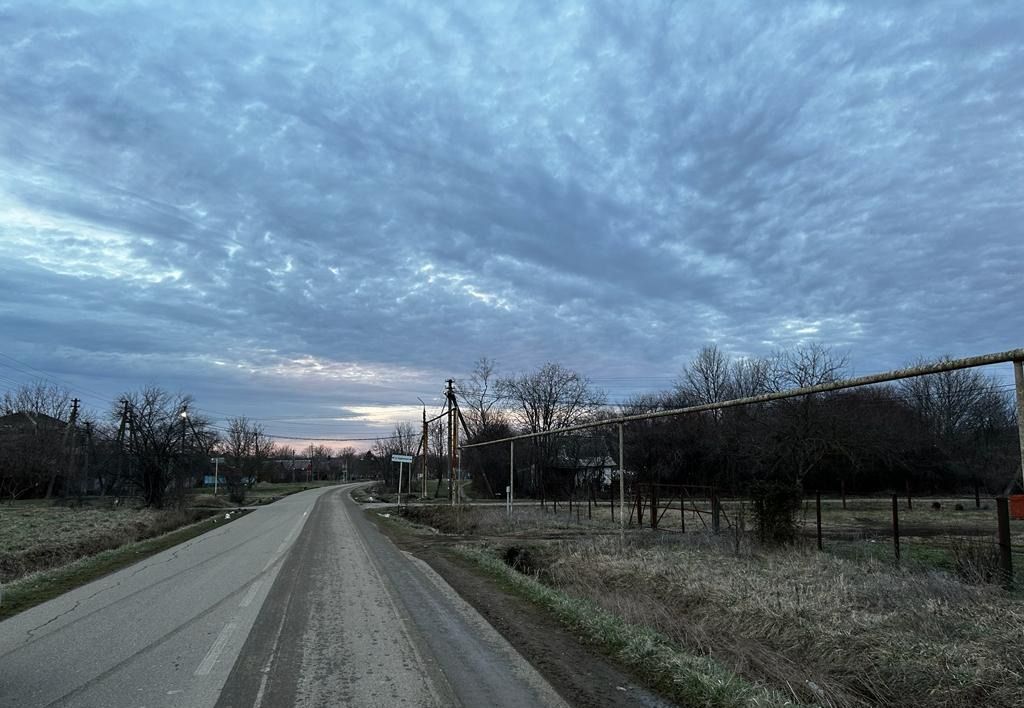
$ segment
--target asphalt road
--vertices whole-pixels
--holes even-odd
[[[564,706],[552,688],[473,610],[424,564],[394,547],[349,499],[346,487],[295,494],[197,538],[0,623],[0,707],[59,706],[361,706]]]

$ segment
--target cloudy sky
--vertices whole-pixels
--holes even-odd
[[[1024,9],[1019,2],[486,2],[167,2],[0,2],[0,390],[40,375],[66,384],[94,409],[149,382],[192,393],[210,417],[247,413],[281,436],[371,437],[416,411],[417,397],[437,406],[444,378],[464,376],[478,356],[489,355],[506,374],[555,360],[589,375],[616,401],[637,390],[666,387],[702,344],[712,342],[737,355],[757,355],[810,340],[848,351],[857,374],[895,368],[915,358],[1000,351],[1024,345],[1021,287],[1024,258]]]

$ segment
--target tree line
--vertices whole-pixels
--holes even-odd
[[[190,488],[203,485],[205,478],[217,472],[231,501],[243,503],[248,489],[273,469],[273,464],[304,459],[308,467],[299,473],[296,463],[289,467],[293,482],[338,477],[338,468],[331,461],[346,462],[357,459],[355,448],[345,448],[336,455],[331,449],[313,443],[299,453],[293,447],[276,445],[261,424],[244,416],[228,418],[225,424],[216,426],[196,408],[190,394],[175,394],[154,386],[124,394],[105,411],[80,410],[71,393],[59,385],[37,381],[6,392],[0,399],[0,496],[11,500],[30,497],[81,500],[88,495],[140,497],[146,505],[156,507],[183,503]]]

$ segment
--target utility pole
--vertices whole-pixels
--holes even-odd
[[[66,426],[63,439],[62,450],[67,457],[66,476],[65,482],[63,488],[62,495],[67,497],[67,489],[74,477],[76,425],[79,409],[80,400],[76,398],[72,400],[72,408],[68,422]],[[56,474],[52,474],[50,480],[47,492],[47,499],[52,496],[55,479]],[[68,443],[70,434],[70,445]]]
[[[428,437],[428,425],[426,415],[426,407],[424,404],[423,409],[422,434],[422,446],[423,452],[421,472],[422,473],[421,486],[421,498],[425,499],[427,495],[427,476],[428,454],[429,450],[428,446],[429,442]]]
[[[449,500],[453,506],[455,502],[455,477],[456,465],[455,461],[456,429],[453,402],[454,402],[453,379],[447,380],[447,388],[446,392],[447,404],[449,463]]]
[[[181,447],[180,451],[181,457],[181,463],[178,478],[175,485],[179,496],[179,501],[184,500],[184,480],[186,469],[186,462],[185,458],[186,446],[186,427],[188,423],[188,403],[183,403],[181,415]]]

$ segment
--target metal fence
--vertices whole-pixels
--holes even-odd
[[[617,458],[611,471],[615,479],[611,485],[601,485],[604,505],[612,505],[617,481],[618,509],[610,508],[620,533],[643,526],[686,533],[688,516],[692,527],[708,528],[713,531],[740,530],[736,517],[744,513],[745,500],[739,494],[725,499],[716,488],[639,482],[630,478],[624,440],[630,424],[760,404],[965,369],[1012,363],[1015,383],[1018,438],[1022,471],[1024,462],[1024,349],[944,361],[805,387],[704,404],[605,419],[563,428],[528,433],[490,441],[458,445],[460,452],[495,446],[508,446],[509,480],[505,498],[510,513],[514,510],[517,468],[517,444],[547,436],[564,436],[598,429],[615,430]],[[890,544],[892,557],[898,560],[933,550],[951,555],[954,560],[991,552],[997,554],[999,569],[1009,583],[1012,578],[1012,559],[1021,543],[1013,544],[1007,498],[1000,497],[989,503],[995,508],[983,509],[979,498],[921,500],[916,513],[909,490],[905,502],[896,497],[849,500],[817,496],[804,502],[803,534],[813,533],[819,548],[858,540],[873,544]],[[591,490],[584,500],[566,499],[571,515],[574,502],[579,516],[582,502],[587,503],[588,517],[599,500]],[[849,503],[865,506],[871,514],[850,514]],[[933,518],[918,518],[922,502]],[[808,523],[807,513],[813,507],[814,523]],[[553,511],[558,509],[558,499],[553,499]]]

